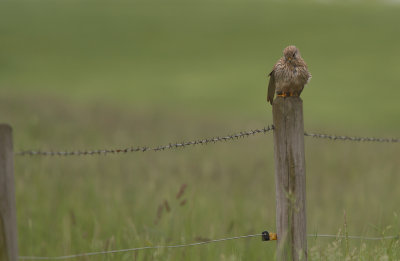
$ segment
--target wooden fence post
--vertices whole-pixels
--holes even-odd
[[[17,231],[16,214],[15,189],[14,184],[13,159],[12,128],[8,125],[4,124],[0,124],[0,261],[18,261]]]
[[[300,97],[277,97],[273,104],[274,142],[274,150],[276,189],[276,217],[278,241],[277,244],[277,261],[288,261],[307,260],[306,208],[306,187],[304,139],[303,105]]]

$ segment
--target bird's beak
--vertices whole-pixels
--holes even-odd
[[[286,58],[290,61],[292,60],[292,57],[290,57]]]

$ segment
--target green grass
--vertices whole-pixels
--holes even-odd
[[[156,145],[262,127],[272,123],[270,107],[266,103],[267,74],[287,44],[297,44],[313,75],[313,79],[303,92],[306,131],[366,136],[400,136],[399,78],[400,6],[372,2],[324,4],[311,1],[301,3],[248,1],[164,2],[40,1],[4,1],[0,3],[0,120],[13,125],[15,150],[30,149],[77,149]],[[46,256],[153,245],[189,243],[199,240],[257,233],[275,230],[275,195],[272,135],[261,135],[246,140],[157,153],[152,152],[107,156],[55,158],[37,157],[15,157],[15,166],[20,254]],[[369,236],[399,234],[399,146],[395,144],[332,142],[306,138],[308,233],[336,233],[343,228],[343,212],[346,211],[349,234]],[[245,239],[191,248],[140,252],[88,258],[82,260],[139,260],[263,260],[274,257],[275,242],[263,242],[259,239]],[[369,242],[350,240],[349,251],[343,240],[309,238],[310,260],[400,260],[399,241]],[[171,211],[163,214],[156,224],[158,206],[166,200],[170,203]],[[176,196],[182,184],[187,184],[183,207]]]

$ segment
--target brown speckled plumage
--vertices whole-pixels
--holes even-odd
[[[281,57],[275,65],[272,71],[269,75],[270,79],[268,87],[268,91],[267,102],[268,100],[272,105],[275,93],[281,93],[285,96],[300,96],[305,84],[307,84],[311,78],[311,75],[304,60],[303,60],[297,47],[293,46],[289,46],[284,49],[283,53],[283,57]]]

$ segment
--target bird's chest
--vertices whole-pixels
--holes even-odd
[[[279,82],[290,84],[296,84],[299,82],[300,78],[299,71],[299,67],[294,65],[290,65],[288,66],[284,66],[277,70],[276,71],[275,73],[276,81]]]

